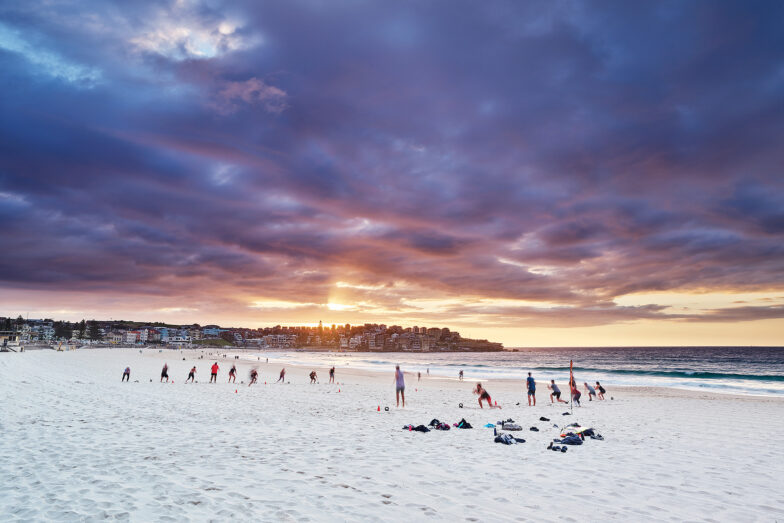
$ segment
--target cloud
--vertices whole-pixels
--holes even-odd
[[[30,295],[75,293],[107,310],[106,297],[122,297],[142,310],[195,308],[197,314],[232,314],[255,320],[333,314],[359,320],[433,321],[495,326],[589,326],[645,321],[679,322],[738,321],[779,317],[778,303],[716,313],[707,302],[694,311],[672,311],[661,302],[618,305],[615,299],[637,293],[758,292],[779,295],[784,287],[782,151],[779,142],[784,114],[777,5],[634,5],[611,3],[588,10],[566,2],[543,9],[509,1],[489,7],[472,2],[384,5],[371,3],[141,2],[123,4],[30,2],[2,5],[0,150],[0,242],[13,256],[0,257],[0,285]],[[421,298],[442,303],[428,309]]]
[[[224,86],[217,94],[217,102],[213,105],[218,111],[224,114],[229,114],[237,111],[243,103],[251,106],[259,103],[268,113],[279,114],[287,108],[287,94],[279,88],[268,85],[262,80],[255,78],[240,82],[226,82]]]

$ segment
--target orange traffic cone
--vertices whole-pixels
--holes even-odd
[[[235,389],[235,393],[238,393],[238,391],[239,390]]]
[[[377,409],[378,412],[380,412],[380,404]]]

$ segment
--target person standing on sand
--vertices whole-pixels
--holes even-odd
[[[596,388],[598,395],[599,396],[597,396],[599,400],[603,400],[605,399],[604,395],[606,391],[597,380],[596,384]]]
[[[427,369],[426,375],[427,374],[428,377],[429,375],[429,366]]]
[[[577,403],[578,406],[581,406],[580,401],[581,393],[577,388],[575,380],[571,380],[570,383],[570,388],[572,396],[572,400]]]
[[[485,400],[487,401],[489,408],[502,408],[496,405],[494,407],[491,397],[484,387],[478,382],[476,387],[473,391],[473,393],[479,395],[478,401],[481,409],[483,408],[482,401]]]
[[[330,384],[334,383],[335,377],[335,368],[334,366],[330,368],[329,373],[329,382]]]
[[[276,381],[276,383],[283,381],[285,384],[285,368],[283,368],[280,373],[279,380]]]
[[[121,382],[122,381],[123,382],[127,380],[129,383],[130,377],[130,367],[126,367],[123,373]]]
[[[255,368],[251,370],[250,375],[250,379],[249,386],[257,382],[258,372]]]
[[[188,377],[185,382],[187,384],[190,379],[192,384],[195,380],[196,366],[193,366],[188,375]]]
[[[569,402],[560,399],[561,393],[560,389],[555,383],[554,378],[549,386],[547,387],[553,391],[550,395],[551,403],[554,403],[554,397],[558,402],[565,403]]]
[[[536,404],[535,391],[536,393],[536,384],[534,379],[532,376],[531,372],[528,372],[528,376],[526,381],[527,385],[527,392],[528,402],[529,406],[535,406]]]
[[[216,361],[212,366],[211,368],[211,372],[210,383],[217,383],[217,375],[219,368],[219,367]]]
[[[161,380],[161,383],[165,377],[166,380],[168,384],[169,379],[168,372],[168,365],[169,364],[165,363],[162,369],[160,382]]]
[[[394,380],[396,388],[396,393],[397,407],[399,407],[401,398],[402,397],[403,404],[403,408],[405,408],[405,399],[404,392],[405,388],[404,375],[403,371],[400,369],[399,365],[396,365],[395,376]]]
[[[418,374],[418,381],[421,381],[421,372],[416,373]]]
[[[236,383],[236,365],[233,364],[232,367],[229,372],[229,381],[227,382],[232,382]]]
[[[310,372],[310,383],[312,384],[316,383],[317,375],[316,371],[315,370]]]
[[[459,381],[463,381],[464,374],[463,370],[460,370],[458,375]]]
[[[589,401],[592,401],[592,397],[596,397],[596,392],[594,388],[587,384],[587,382],[584,382],[584,387],[587,392],[589,395]]]

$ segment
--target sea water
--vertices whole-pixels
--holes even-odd
[[[570,361],[574,362],[574,376],[581,389],[584,381],[592,385],[599,380],[608,391],[614,386],[658,386],[741,394],[784,396],[784,347],[636,347],[632,348],[527,348],[494,353],[425,353],[309,352],[301,351],[279,352],[260,352],[258,356],[285,364],[296,364],[321,368],[333,366],[367,370],[392,372],[398,363],[407,374],[420,372],[426,377],[428,368],[431,376],[457,379],[459,370],[463,370],[465,380],[514,379],[523,381],[530,370],[542,389],[554,378],[564,391],[568,382]]]

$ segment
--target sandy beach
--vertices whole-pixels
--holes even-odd
[[[552,406],[542,382],[539,387],[537,407],[527,407],[522,381],[493,380],[484,384],[503,410],[479,409],[470,382],[406,375],[407,408],[395,409],[393,373],[374,373],[338,368],[336,385],[328,385],[327,368],[317,368],[319,384],[309,385],[309,368],[287,367],[287,384],[273,385],[281,366],[221,356],[211,357],[204,351],[104,349],[66,352],[38,351],[0,354],[0,478],[0,519],[5,521],[118,519],[135,521],[234,520],[296,521],[491,520],[586,521],[598,519],[624,521],[775,521],[784,519],[784,497],[779,486],[784,450],[776,441],[784,428],[784,399],[727,395],[657,388],[608,388],[607,402],[585,402],[568,417],[566,405]],[[545,449],[564,425],[575,422],[597,429],[605,441],[589,440],[563,454]],[[527,442],[509,446],[493,443],[493,429],[482,426],[511,417],[525,429],[514,434]],[[427,424],[433,417],[453,424],[464,417],[474,429],[420,433],[401,430],[404,424]],[[209,385],[209,366],[217,359],[221,367],[217,384]],[[172,384],[158,383],[163,362],[168,362]],[[260,384],[247,387],[250,367],[259,368]],[[237,385],[226,383],[232,362],[239,368]],[[197,384],[183,384],[192,365],[197,365]],[[130,383],[119,381],[126,365],[132,369]]]

